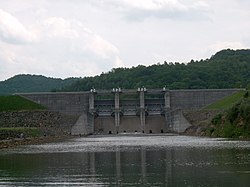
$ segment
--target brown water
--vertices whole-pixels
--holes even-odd
[[[6,150],[1,150],[0,157],[0,186],[228,186],[250,186],[250,142],[246,141],[230,141],[222,139],[199,138],[195,137],[160,135],[151,136],[133,135],[119,136],[92,136],[84,138],[73,139],[69,141],[42,145],[24,146],[19,148]]]

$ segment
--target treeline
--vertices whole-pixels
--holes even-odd
[[[50,78],[40,75],[17,75],[5,81],[0,81],[0,95],[6,95],[23,92],[37,92],[60,91],[87,91],[94,87],[96,89],[110,89],[119,87],[123,89],[129,89],[141,87],[152,88],[160,88],[165,87],[169,89],[202,89],[207,88],[211,89],[222,88],[245,88],[250,82],[250,50],[246,49],[247,50],[223,50],[215,54],[209,59],[196,61],[192,60],[187,64],[176,62],[166,62],[160,63],[146,67],[142,65],[130,68],[115,68],[108,72],[93,77],[75,78],[62,79]]]
[[[202,89],[209,88],[207,89],[228,88],[245,88],[250,82],[250,50],[231,50],[223,50],[215,54],[209,59],[197,61],[192,60],[187,64],[176,62],[165,62],[161,65],[160,63],[146,67],[147,66],[140,65],[136,67],[128,68],[116,68],[106,73],[93,77],[87,77],[78,80],[72,84],[63,88],[63,89],[56,91],[86,91],[92,88],[101,89],[110,89],[118,87],[125,89],[137,88],[144,86],[148,88],[160,88],[164,87],[171,89]]]
[[[60,78],[50,78],[40,75],[32,75],[20,74],[22,75],[17,75],[5,81],[0,81],[0,95],[9,95],[14,93],[29,92],[47,92],[60,89],[75,82],[78,78],[59,79]]]

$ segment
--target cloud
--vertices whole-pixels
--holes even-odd
[[[6,47],[7,43],[0,46],[0,50],[6,48],[6,50],[1,50],[0,55],[1,65],[8,75],[7,71],[11,71],[14,74],[22,73],[41,74],[41,73],[48,76],[65,77],[78,76],[88,76],[98,74],[104,71],[107,71],[114,67],[122,66],[123,64],[119,54],[117,47],[102,37],[83,25],[81,21],[75,20],[65,19],[61,17],[48,17],[45,19],[37,22],[33,27],[36,32],[39,41],[22,46],[18,45],[14,45]],[[12,19],[17,20],[13,16]]]
[[[15,52],[14,54],[12,51],[5,48],[1,46],[0,47],[0,62],[2,66],[3,64],[1,63],[5,62],[7,65],[7,63],[10,64],[14,62],[16,58]],[[3,69],[2,67],[1,69]]]
[[[113,56],[113,54],[117,54],[119,53],[117,48],[113,45],[108,42],[98,35],[92,35],[91,41],[92,40],[90,43],[89,48],[91,50],[96,54],[100,56],[105,59],[111,57],[109,56]]]
[[[134,8],[140,10],[158,10],[158,11],[163,9],[166,8],[166,10],[170,11],[170,10],[174,11],[178,10],[182,11],[186,11],[187,9],[187,7],[179,2],[180,1],[174,0],[144,0],[142,1],[124,0],[124,4],[131,9],[132,8]]]
[[[0,39],[5,42],[14,44],[18,44],[29,43],[35,40],[36,38],[35,34],[31,32],[28,31],[18,19],[11,15],[11,14],[0,9]]]
[[[72,1],[66,0],[57,1],[45,0],[36,1],[32,0],[23,0],[21,4],[18,0],[0,0],[0,79],[4,79],[14,74],[21,73],[43,74],[49,76],[57,77],[80,76],[89,76],[98,74],[119,66],[131,67],[140,64],[150,64],[165,61],[181,61],[186,62],[192,59],[206,58],[223,48],[245,48],[250,46],[249,33],[249,4],[248,0],[213,1],[197,0],[79,0]]]
[[[208,13],[210,12],[210,8],[208,4],[204,1],[196,0],[187,1],[173,0],[122,0],[118,1],[114,0],[97,0],[93,1],[90,1],[94,4],[98,6],[107,6],[112,9],[121,13],[130,20],[143,20],[150,17],[161,18],[175,19],[184,20],[194,20],[209,19]]]
[[[62,42],[68,45],[64,47],[68,48],[68,54],[69,56],[74,53],[81,53],[89,56],[90,55],[95,56],[95,58],[106,59],[111,59],[119,55],[119,50],[111,43],[103,38],[99,35],[94,33],[91,29],[84,27],[82,23],[76,20],[68,20],[58,17],[50,17],[43,22],[43,26],[40,30],[47,35],[43,36],[45,41],[49,39],[54,41],[52,42],[58,42],[58,44]]]
[[[75,38],[79,37],[79,35],[77,31],[72,28],[72,24],[71,22],[59,17],[50,17],[44,21],[43,26],[48,29],[48,34],[49,32],[50,37],[56,37],[71,38]],[[79,24],[80,26],[80,23]]]

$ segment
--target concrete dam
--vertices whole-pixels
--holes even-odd
[[[183,132],[191,125],[185,118],[182,113],[183,110],[187,110],[200,109],[225,97],[240,91],[242,89],[207,89],[185,90],[151,89],[141,88],[130,90],[123,90],[119,88],[115,88],[111,90],[98,90],[92,89],[88,92],[44,93],[27,93],[17,94],[42,105],[46,107],[48,110],[71,115],[77,115],[78,119],[71,129],[71,135],[84,135],[96,133],[103,134],[134,133],[150,133]]]

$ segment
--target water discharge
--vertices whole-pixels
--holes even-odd
[[[170,135],[130,135],[111,136],[92,136],[81,138],[76,138],[63,142],[40,145],[23,146],[15,149],[1,150],[0,157],[0,186],[248,186],[250,182],[250,141],[233,141],[224,139],[220,139],[193,137]]]

